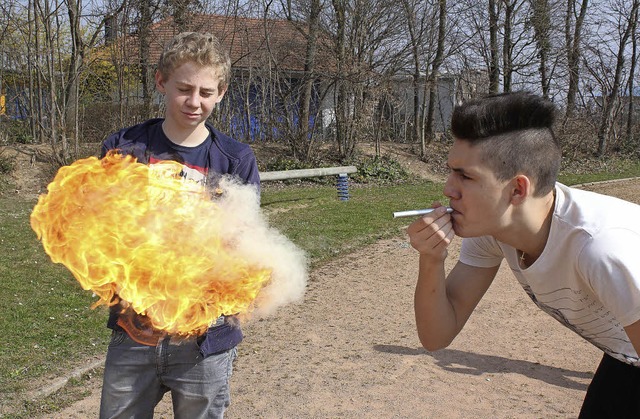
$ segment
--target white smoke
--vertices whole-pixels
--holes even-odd
[[[220,198],[214,200],[221,210],[223,223],[220,227],[221,238],[226,241],[231,241],[234,253],[251,264],[271,269],[271,281],[262,289],[255,302],[254,315],[269,315],[277,308],[302,298],[308,279],[308,261],[305,253],[279,231],[269,226],[260,207],[260,199],[255,186],[241,184],[229,176],[223,176],[218,185],[223,192]]]

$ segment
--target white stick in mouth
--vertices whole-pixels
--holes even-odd
[[[393,213],[393,218],[408,217],[415,217],[425,215],[430,213],[434,211],[436,209],[434,208],[429,208],[427,209],[411,210],[396,212]],[[448,213],[452,213],[453,209],[447,206],[446,211]]]

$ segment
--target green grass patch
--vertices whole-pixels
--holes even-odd
[[[393,219],[392,212],[402,210],[429,207],[434,200],[443,200],[442,185],[424,181],[417,183],[387,186],[350,187],[350,199],[346,201],[338,200],[336,187],[289,187],[282,189],[263,188],[262,205],[271,225],[275,227],[308,253],[313,264],[319,263],[329,258],[346,253],[357,247],[369,244],[379,239],[399,234],[401,227],[408,224],[407,219]]]
[[[43,377],[56,377],[64,374],[88,356],[104,352],[109,334],[106,328],[106,310],[101,308],[93,310],[89,307],[96,299],[90,292],[82,289],[79,284],[63,266],[52,263],[31,229],[28,218],[36,201],[30,200],[26,201],[14,196],[0,196],[0,253],[2,257],[0,264],[0,292],[3,302],[0,306],[0,351],[0,392],[4,398],[29,388],[29,384]]]
[[[577,173],[573,172],[569,173],[562,172],[559,176],[559,181],[567,185],[573,185],[585,183],[606,181],[611,180],[638,177],[640,176],[640,161],[634,160],[619,160],[609,164],[605,161],[598,161],[600,165],[600,170],[588,173]]]

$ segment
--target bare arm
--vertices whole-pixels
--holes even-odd
[[[447,254],[447,248],[454,236],[450,217],[442,208],[436,212],[421,218],[412,223],[407,230],[413,247],[420,252],[419,273],[414,299],[414,306],[418,335],[423,346],[429,350],[436,350],[448,346],[461,330],[476,306],[489,287],[499,268],[477,268],[458,262],[447,277],[445,273],[444,264]]]
[[[636,353],[640,355],[640,321],[638,321],[624,328],[626,333],[634,347]]]
[[[444,348],[449,345],[462,329],[477,305],[489,287],[496,274],[498,267],[492,268],[477,268],[458,262],[449,274],[446,279],[433,281],[432,272],[433,268],[421,262],[419,277],[415,292],[414,301],[416,324],[420,341],[425,348],[431,351]]]

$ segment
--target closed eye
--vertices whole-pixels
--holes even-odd
[[[454,173],[456,176],[463,180],[468,180],[472,179],[471,177],[467,175],[465,171],[462,169],[453,168],[447,165],[448,168],[450,172]]]

